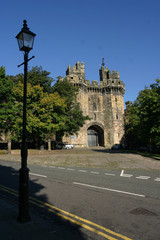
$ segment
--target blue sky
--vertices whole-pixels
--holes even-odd
[[[0,25],[1,33],[0,56],[0,66],[6,66],[6,75],[15,75],[23,72],[23,66],[17,69],[17,65],[23,62],[23,53],[18,50],[18,46],[15,37],[21,29],[23,24],[23,20],[26,19],[30,30],[37,34],[35,40],[34,47],[29,56],[36,55],[29,63],[29,67],[36,66],[42,66],[44,70],[51,72],[51,77],[64,76],[68,65],[74,66],[77,61],[85,61],[86,79],[93,80],[99,80],[99,69],[102,62],[102,57],[104,57],[105,63],[111,70],[120,71],[120,78],[124,83],[126,88],[126,92],[124,96],[124,101],[134,101],[138,95],[138,92],[153,83],[154,83],[156,78],[160,78],[160,1],[158,0],[60,0],[29,0],[25,1],[13,0],[4,0],[0,5]]]

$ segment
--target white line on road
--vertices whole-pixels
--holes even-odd
[[[160,178],[157,178],[153,181],[160,181]]]
[[[151,177],[147,176],[140,176],[136,177],[138,179],[147,180]]]
[[[43,178],[47,177],[47,176],[34,173],[30,173],[28,174],[41,177],[45,177]]]
[[[108,173],[104,173],[106,174],[104,175],[115,176],[115,174]]]
[[[124,174],[124,170],[122,170],[120,176],[123,177],[132,177],[134,175],[128,174]]]
[[[103,190],[115,192],[125,194],[136,196],[141,197],[147,197],[144,195],[139,194],[128,192],[122,191],[108,188],[100,187],[86,184],[75,182],[73,182],[73,184],[80,185],[82,186],[94,188]]]
[[[49,168],[55,168],[53,169],[57,168],[62,170],[66,170],[65,169],[70,171],[74,171],[77,169],[69,168],[59,167],[53,166],[49,166]],[[120,177],[124,177],[129,178],[133,176],[134,175],[124,173],[124,170],[122,170],[120,174]],[[135,178],[138,178],[136,179],[147,180],[151,178],[152,177],[146,176],[139,176]],[[110,173],[104,173],[105,175],[110,176],[116,176],[116,174]],[[79,169],[78,171],[80,172],[87,173],[87,170],[83,170]],[[96,174],[100,174],[100,172],[92,171],[89,173]],[[154,181],[160,181],[160,178],[155,178]],[[45,177],[47,176],[41,175],[36,175],[39,176]],[[33,175],[32,173],[31,175]]]
[[[97,172],[91,171],[92,174],[99,174],[99,172]]]
[[[77,170],[80,172],[88,172],[85,170]]]

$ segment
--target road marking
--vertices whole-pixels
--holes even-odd
[[[29,173],[29,175],[37,176],[46,178],[47,176],[34,173]]]
[[[99,174],[99,172],[97,172],[91,171],[92,174]]]
[[[58,167],[58,169],[60,169],[64,170],[66,168],[62,167]]]
[[[19,196],[17,191],[16,191],[13,189],[7,187],[3,185],[0,185],[0,189],[13,195],[17,197]]]
[[[132,177],[134,175],[128,174],[124,174],[124,170],[122,170],[120,176],[123,177]]]
[[[88,172],[85,170],[77,170],[80,172]]]
[[[153,181],[160,181],[160,178],[157,178]]]
[[[124,170],[122,170],[120,174],[120,177],[124,177],[129,178],[133,176],[132,174],[128,174],[124,173]],[[138,178],[136,179],[147,180],[151,178],[152,177],[146,176],[139,176],[135,178]],[[76,170],[72,168],[71,168],[57,167],[59,169],[63,170],[67,169],[65,170],[74,171]],[[112,176],[116,176],[116,174],[108,173],[104,173],[105,175]],[[89,173],[96,174],[100,174],[100,172],[92,171]],[[81,170],[81,169],[77,171],[85,173],[88,171],[86,170]],[[156,178],[154,181],[160,181],[160,178]],[[43,175],[38,175],[36,176],[46,177],[48,177]],[[50,166],[48,167],[53,168],[55,169],[56,167],[54,166]],[[32,173],[31,175],[33,175]]]
[[[62,218],[67,220],[96,234],[104,237],[109,240],[118,240],[120,238],[126,240],[133,240],[129,238],[120,234],[120,233],[113,232],[113,231],[95,223],[90,221],[86,219],[84,219],[75,215],[58,208],[52,205],[45,202],[43,202],[35,198],[31,197],[30,198],[30,202],[33,204],[46,209],[51,212],[52,212],[56,215],[61,217]],[[18,192],[15,190],[2,185],[0,185],[0,189],[9,193],[17,197],[18,197]],[[114,236],[113,237],[105,233],[104,232],[106,232]],[[93,227],[87,226],[90,225],[93,226]],[[116,238],[115,237],[119,237],[118,238],[118,239]],[[100,231],[105,231],[103,232]],[[86,225],[87,223],[88,225]],[[95,228],[93,228],[94,226]],[[64,214],[66,215],[63,215]],[[73,218],[70,218],[71,217]],[[79,222],[80,221],[82,222]]]
[[[75,182],[72,183],[74,184],[83,186],[99,189],[109,191],[120,193],[125,194],[136,196],[141,197],[145,197],[147,196],[139,194],[128,192],[122,191],[108,188],[102,187],[91,185],[81,183]]]
[[[104,175],[115,176],[115,174],[108,173],[104,173],[106,174]]]
[[[147,180],[151,177],[147,176],[140,176],[136,177],[138,179]]]

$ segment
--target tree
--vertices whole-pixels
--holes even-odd
[[[146,88],[140,92],[135,102],[134,102],[127,108],[126,115],[126,137],[132,136],[132,142],[134,137],[135,140],[136,138],[137,143],[142,145],[150,146],[152,143],[152,146],[160,146],[160,80],[156,79],[156,83],[150,85],[150,88]]]
[[[65,99],[60,97],[58,93],[50,93],[44,92],[42,87],[39,85],[32,86],[29,82],[28,84],[27,91],[27,141],[31,142],[36,148],[40,146],[42,141],[43,141],[48,137],[50,137],[62,128],[64,127],[65,121],[64,113],[65,105]],[[17,111],[16,115],[16,119],[13,126],[13,131],[14,133],[11,138],[17,141],[21,140],[22,126],[22,119],[23,97],[23,85],[20,81],[19,84],[13,88],[13,94],[15,99],[15,103]]]
[[[5,78],[5,74],[6,76],[5,72],[5,68],[6,67],[2,66],[0,68],[0,78]]]
[[[49,73],[47,71],[43,71],[42,68],[34,67],[28,74],[27,99],[27,140],[35,145],[35,147],[39,147],[41,142],[45,140],[45,138],[50,137],[62,128],[63,128],[66,121],[65,114],[65,98],[60,97],[58,93],[52,93],[52,79],[48,77]],[[10,143],[11,140],[16,141],[21,141],[22,136],[23,106],[23,74],[20,74],[15,77],[13,76],[5,76],[5,67],[0,67],[0,131],[1,135],[5,135]]]
[[[14,110],[15,110],[13,102],[12,90],[14,85],[14,82],[10,80],[9,76],[6,76],[5,73],[5,67],[0,67],[0,131],[6,134],[11,131],[12,125],[12,121],[14,117]]]
[[[75,134],[78,132],[85,122],[85,120],[89,120],[91,119],[87,116],[84,116],[80,105],[77,101],[77,97],[79,89],[76,87],[71,83],[68,80],[64,79],[63,81],[59,80],[57,81],[53,87],[53,92],[57,92],[61,97],[65,97],[65,101],[66,105],[65,110],[65,117],[66,119],[64,127],[58,132],[57,133],[57,140],[60,140],[64,134],[71,135]]]
[[[0,134],[5,136],[8,142],[9,143],[10,143],[13,125],[16,115],[16,110],[13,99],[12,90],[15,83],[9,78],[10,77],[5,75],[5,67],[2,67],[1,65],[0,70]]]
[[[43,70],[41,66],[40,67],[36,66],[37,67],[32,67],[32,69],[28,71],[27,78],[27,82],[31,84],[32,86],[36,86],[36,85],[40,84],[41,87],[43,87],[43,91],[49,93],[53,92],[52,91],[52,85],[54,80],[49,76],[50,74],[50,72]],[[19,81],[23,82],[24,76],[23,74],[19,74],[14,77],[14,81],[18,83]]]

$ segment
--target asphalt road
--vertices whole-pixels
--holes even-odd
[[[89,169],[91,168],[76,168],[32,165],[29,165],[30,173],[30,192],[33,197],[42,201],[56,207],[59,212],[66,211],[67,214],[73,214],[72,218],[76,219],[76,225],[79,222],[85,222],[84,226],[81,227],[81,231],[85,233],[87,237],[86,239],[124,239],[149,240],[160,239],[159,235],[160,219],[160,194],[159,190],[160,186],[160,175],[158,171],[128,171],[123,169],[119,170]],[[18,175],[19,163],[0,161],[0,184],[16,190],[18,189]],[[98,233],[92,230],[96,228],[93,223],[101,227]],[[88,226],[92,225],[92,229],[85,227],[88,221],[92,222]],[[107,236],[103,233],[108,230]]]

